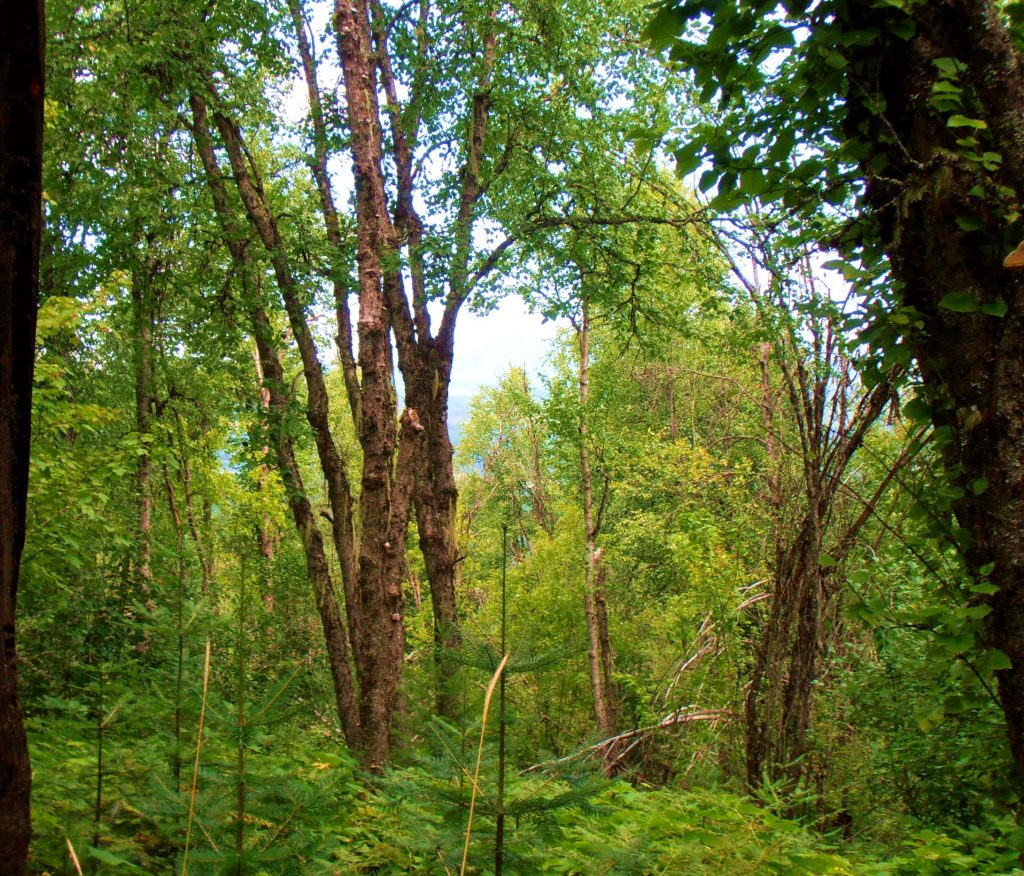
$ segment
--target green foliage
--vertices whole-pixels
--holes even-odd
[[[124,702],[107,738],[107,779],[99,823],[95,821],[93,807],[96,773],[95,735],[81,719],[52,717],[34,719],[30,727],[34,774],[34,817],[33,872],[65,872],[67,857],[65,838],[70,839],[80,858],[104,865],[98,872],[173,872],[180,859],[188,801],[188,782],[175,792],[168,758],[169,728],[153,725],[166,720],[166,712],[154,710],[155,700]],[[246,847],[240,860],[234,852],[234,787],[231,772],[233,750],[229,719],[224,714],[207,729],[196,809],[198,841],[189,856],[189,873],[322,873],[329,864],[334,838],[350,816],[362,787],[355,782],[353,760],[339,751],[332,734],[288,722],[275,728],[273,735],[255,732],[246,739],[254,763],[249,779]]]
[[[851,874],[862,871],[798,824],[774,817],[756,805],[729,794],[640,790],[616,781],[588,799],[587,807],[560,804],[543,818],[518,821],[512,835],[509,871],[519,873],[755,873]],[[438,817],[437,779],[422,770],[408,770],[387,776],[356,821],[365,826],[347,836],[341,862],[352,872],[407,873],[441,873],[462,852],[458,819],[450,823]],[[526,777],[513,782],[511,794],[530,795],[541,786],[548,797],[573,799],[582,788],[557,780]],[[472,844],[472,873],[488,872],[487,838],[482,836]]]
[[[467,157],[456,143],[473,109],[483,32],[500,32],[469,269],[480,274],[473,302],[482,309],[515,290],[544,315],[579,320],[584,297],[593,321],[587,439],[596,484],[622,738],[612,749],[595,746],[583,605],[587,558],[580,498],[579,351],[570,332],[557,341],[540,380],[516,368],[477,397],[459,443],[461,650],[446,656],[461,664],[463,724],[433,720],[434,633],[424,571],[410,538],[403,701],[394,721],[397,768],[381,777],[362,777],[342,744],[301,545],[270,457],[275,428],[291,437],[316,514],[325,510],[324,486],[305,419],[301,370],[269,287],[267,256],[249,241],[255,280],[247,292],[227,257],[186,130],[187,90],[216,81],[222,107],[240,118],[309,312],[318,344],[331,344],[332,281],[354,284],[354,234],[342,216],[343,247],[325,242],[308,173],[312,133],[282,110],[292,83],[291,37],[284,4],[49,4],[46,213],[28,531],[19,596],[20,671],[35,773],[33,872],[69,872],[68,840],[88,873],[177,872],[188,810],[196,808],[189,873],[455,873],[461,858],[483,687],[502,659],[501,565],[492,548],[508,526],[506,867],[514,873],[1014,873],[1023,843],[993,679],[1009,658],[980,646],[993,568],[965,574],[965,533],[950,524],[953,502],[991,489],[985,477],[957,483],[937,474],[947,435],[927,432],[848,554],[832,534],[859,514],[906,440],[938,412],[975,424],[915,384],[907,337],[925,325],[920,311],[898,305],[871,226],[858,215],[865,141],[839,134],[860,57],[879,35],[847,29],[839,2],[670,2],[648,28],[661,60],[635,39],[643,3],[532,2],[513,8],[443,0],[418,19],[415,4],[381,8],[394,50],[401,122],[414,139],[426,297],[446,295],[459,243],[453,233]],[[809,355],[828,330],[854,369],[849,398],[899,365],[910,375],[891,419],[873,429],[830,514],[819,562],[837,623],[824,645],[802,785],[768,785],[756,801],[743,797],[745,685],[771,605],[777,546],[804,508],[800,427],[786,406],[779,361],[824,383],[818,403],[840,398],[838,371]],[[936,58],[928,106],[940,123],[941,152],[993,179],[1004,162],[957,58]],[[288,409],[266,417],[254,372],[244,294],[265,308],[286,369]],[[498,757],[489,732],[470,853],[471,872],[488,872],[494,857]],[[854,306],[802,291],[808,243],[840,247],[826,267],[855,288]],[[334,435],[358,485],[359,447],[337,367],[326,374]],[[750,241],[759,242],[767,294],[732,287],[724,274]],[[936,303],[944,312],[1004,320],[1009,304],[953,289]],[[213,659],[195,801],[190,800],[207,636]],[[873,4],[898,41],[911,38],[913,0]],[[343,151],[349,133],[337,99],[325,92],[329,147]],[[658,167],[667,153],[710,199],[711,212],[697,213],[700,197]],[[978,229],[988,188],[973,193],[980,207],[949,218],[966,235]],[[151,357],[149,419],[138,413],[142,349]],[[633,784],[588,773],[609,752],[607,765]],[[760,344],[774,350],[763,385]],[[148,532],[141,525],[144,493],[151,500]],[[1022,3],[1002,6],[1019,23]]]

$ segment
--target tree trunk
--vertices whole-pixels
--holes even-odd
[[[268,606],[272,605],[272,596],[270,590],[272,583],[272,567],[280,534],[277,526],[269,513],[264,512],[257,534],[260,553],[266,564],[268,588],[263,598]],[[265,412],[269,412],[271,403],[270,392],[266,387],[258,347],[253,350],[253,357],[260,387],[261,406]],[[262,490],[271,471],[270,466],[261,462],[257,484],[257,489]],[[265,458],[269,453],[269,447],[265,446],[261,450]]]
[[[38,299],[41,222],[43,107],[43,2],[8,3],[0,20],[0,42],[4,47],[0,64],[0,465],[0,636],[3,640],[0,655],[0,875],[17,876],[24,874],[31,831],[29,811],[31,774],[21,708],[18,697],[15,610],[21,551],[24,543],[30,445],[31,404],[36,316]]]
[[[283,390],[285,385],[283,371],[277,352],[270,343],[271,332],[268,320],[261,310],[257,309],[251,313],[263,377],[261,387],[268,390],[270,405],[270,432],[276,436],[275,449],[279,470],[287,495],[289,507],[302,542],[307,563],[307,575],[313,587],[316,605],[321,621],[335,696],[336,706],[347,744],[354,750],[361,751],[363,739],[361,721],[349,659],[346,626],[336,599],[322,536],[314,513],[307,497],[291,441],[282,423],[289,402]]]
[[[211,552],[204,543],[204,538],[199,527],[195,512],[192,488],[191,467],[189,463],[186,449],[183,444],[178,460],[183,489],[186,517],[202,572],[202,592],[205,597],[209,594],[213,571],[213,560],[210,556]]]
[[[353,500],[345,463],[330,431],[329,403],[324,377],[277,220],[266,199],[261,180],[246,156],[239,127],[220,112],[214,114],[248,218],[267,251],[302,363],[307,390],[306,415],[314,437],[332,508],[331,525],[346,591],[346,613],[358,680],[358,745],[366,766],[379,770],[388,758],[391,721],[404,654],[403,595],[406,541],[414,478],[413,464],[423,430],[416,410],[406,410],[398,430],[389,314],[382,286],[381,256],[386,238],[376,218],[387,215],[383,186],[367,185],[367,164],[381,159],[357,150],[357,258],[359,279],[358,364],[361,381],[353,411],[362,453],[361,489],[358,506],[359,538],[356,534]],[[191,96],[197,142],[202,138],[210,186],[223,185],[205,126],[206,109],[201,97]],[[359,99],[376,104],[376,97],[362,88],[372,77],[372,68],[357,51],[355,61],[343,52],[343,70],[355,63]],[[298,524],[305,544],[314,546],[319,536],[314,525]],[[221,188],[219,213],[229,216],[226,198]],[[352,140],[364,143],[366,138],[355,125]],[[368,39],[356,22],[353,26],[357,37]],[[225,225],[227,239],[239,238]],[[345,18],[338,12],[339,33]],[[268,371],[268,386],[274,387]]]
[[[430,587],[433,616],[437,675],[436,682],[437,714],[453,720],[458,714],[458,697],[455,683],[458,665],[449,655],[460,643],[455,592],[455,575],[458,553],[455,529],[457,494],[452,463],[453,450],[447,428],[448,396],[452,358],[449,350],[434,355],[434,345],[428,345],[425,354],[415,356],[415,368],[408,365],[403,373],[406,383],[406,406],[418,411],[424,430],[424,437],[416,462],[414,501],[420,549],[425,563]]]
[[[153,306],[153,287],[158,267],[151,238],[147,236],[144,247],[145,261],[132,270],[133,355],[135,374],[136,429],[140,444],[137,462],[138,518],[137,583],[147,596],[151,591],[153,576],[151,564],[152,550],[152,514],[153,502],[151,445],[154,400],[153,377],[153,329],[154,325]],[[137,252],[141,242],[137,238],[134,242]]]
[[[590,458],[588,418],[590,346],[590,320],[588,304],[585,297],[581,304],[581,317],[577,332],[579,344],[579,366],[578,379],[580,407],[578,425],[585,534],[587,554],[585,589],[585,611],[588,631],[589,647],[588,655],[595,716],[600,733],[606,737],[615,735],[618,723],[616,697],[612,679],[612,658],[603,585],[605,575],[602,560],[604,551],[596,545],[600,527],[600,509],[595,513],[593,483]]]
[[[338,713],[349,747],[361,751],[363,736],[356,691],[349,662],[348,633],[335,597],[323,540],[303,484],[291,440],[282,423],[288,404],[281,361],[273,344],[269,321],[260,306],[249,304],[249,314],[257,347],[261,398],[266,397],[279,472],[285,487],[289,506],[306,555],[308,577],[312,585],[323,629]],[[189,101],[193,112],[195,142],[202,161],[213,200],[225,234],[225,243],[242,274],[244,287],[253,273],[245,243],[232,214],[210,136],[205,103],[193,95]],[[253,294],[253,289],[245,288],[243,293],[247,298]]]
[[[820,520],[808,513],[799,535],[788,549],[779,550],[769,617],[761,633],[745,705],[747,743],[746,762],[748,788],[758,788],[766,777],[770,782],[785,777],[795,786],[802,773],[801,757],[810,716],[811,692],[816,673],[826,595],[818,558],[821,544]]]
[[[775,410],[771,387],[771,347],[762,344],[759,357],[762,413],[769,470],[768,499],[772,509],[775,547],[774,585],[769,613],[760,632],[744,706],[747,784],[753,790],[765,780],[784,783],[786,791],[792,791],[802,778],[818,668],[830,624],[829,611],[833,592],[829,569],[820,563],[827,535],[832,565],[839,563],[852,548],[861,529],[907,455],[901,455],[856,519],[837,534],[835,525],[837,492],[849,465],[892,395],[891,382],[884,379],[868,390],[855,384],[829,319],[811,318],[776,351],[792,418],[800,437],[801,503],[798,534],[787,541],[777,444],[774,437]],[[810,301],[818,296],[809,272],[805,278]]]
[[[952,504],[957,520],[970,537],[961,545],[969,570],[978,579],[994,563],[989,579],[995,586],[983,644],[1006,653],[1013,665],[996,673],[1013,759],[1024,782],[1024,366],[1024,271],[1003,268],[1002,261],[1021,235],[1018,213],[1024,200],[1024,69],[1003,25],[1000,5],[988,0],[938,0],[907,6],[916,30],[907,42],[897,37],[888,15],[905,15],[864,2],[850,3],[844,24],[857,31],[877,27],[880,35],[865,48],[845,50],[861,81],[872,83],[880,95],[852,91],[847,100],[846,133],[871,145],[861,165],[868,182],[866,200],[878,219],[880,238],[900,286],[900,304],[915,308],[924,326],[909,336],[923,375],[936,428],[949,437],[943,452],[948,473],[963,495]],[[948,114],[935,109],[933,86],[941,78],[937,58],[964,62],[955,82],[962,91],[962,112],[984,126],[970,129],[978,144],[967,150],[955,141],[965,136],[963,128],[950,127]],[[965,313],[942,306],[949,292],[969,295],[977,308]],[[991,171],[965,153],[996,152],[998,165]],[[958,222],[966,217],[976,230],[965,230]]]

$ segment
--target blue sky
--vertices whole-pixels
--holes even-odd
[[[449,428],[455,442],[468,415],[470,403],[481,387],[494,384],[511,367],[523,367],[530,375],[536,375],[544,366],[550,347],[559,327],[556,322],[544,322],[540,316],[529,312],[520,298],[508,297],[495,310],[485,315],[479,315],[466,310],[460,313],[456,331],[455,353],[449,401]]]

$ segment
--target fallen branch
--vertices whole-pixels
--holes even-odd
[[[564,757],[530,766],[519,772],[523,775],[544,770],[577,760],[584,760],[599,754],[603,755],[607,762],[615,763],[644,738],[666,729],[690,723],[705,722],[717,723],[732,717],[731,709],[698,709],[690,704],[675,710],[664,717],[655,724],[633,729],[607,738]],[[635,741],[616,758],[610,758],[610,753],[615,746],[630,739]]]

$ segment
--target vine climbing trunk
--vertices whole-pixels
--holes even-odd
[[[853,43],[843,51],[857,82],[871,83],[870,90],[850,89],[844,126],[847,139],[868,144],[860,165],[867,180],[866,201],[877,217],[881,241],[899,285],[900,303],[918,314],[922,326],[909,337],[925,382],[933,423],[944,442],[945,469],[959,492],[952,508],[965,535],[960,545],[970,571],[978,581],[987,577],[995,591],[984,598],[991,610],[982,637],[991,650],[1012,754],[1024,783],[1024,366],[1024,270],[1002,266],[1004,257],[1024,234],[1019,216],[1024,204],[1024,68],[1004,25],[1001,5],[989,0],[940,0],[893,9],[866,2],[850,3],[841,24],[848,30],[878,34],[872,41]],[[955,114],[969,123],[969,129],[937,104],[935,87],[951,68],[960,103]],[[968,149],[963,145],[966,130],[975,141]],[[908,15],[914,28],[908,38],[905,25]]]
[[[0,19],[0,42],[5,47],[0,56],[0,875],[21,876],[25,871],[31,828],[29,811],[31,776],[22,712],[18,696],[15,612],[21,553],[24,542],[29,463],[32,389],[36,317],[39,287],[39,256],[42,221],[41,198],[44,75],[43,58],[44,13],[42,1],[7,4]]]

